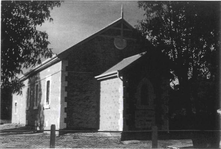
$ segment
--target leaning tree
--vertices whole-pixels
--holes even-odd
[[[52,49],[48,47],[49,43],[48,38],[48,33],[37,30],[37,27],[42,25],[46,21],[51,21],[53,20],[49,12],[55,7],[59,7],[61,3],[58,1],[2,1],[1,4],[1,63],[0,84],[1,88],[0,92],[1,108],[1,117],[4,119],[9,119],[11,114],[11,93],[14,92],[21,93],[20,91],[23,85],[18,79],[18,74],[21,74],[23,69],[35,66],[37,64],[41,63],[41,58],[47,58],[52,56]]]
[[[37,27],[42,25],[46,20],[51,21],[53,20],[50,14],[50,10],[51,10],[56,6],[60,6],[60,1],[2,1],[1,6],[1,62],[2,66],[1,73],[2,88],[11,88],[15,91],[18,91],[21,87],[18,83],[16,76],[22,72],[23,68],[28,68],[37,64],[41,63],[41,58],[47,58],[52,56],[52,49],[47,47],[50,43],[48,40],[48,33],[37,30]]]

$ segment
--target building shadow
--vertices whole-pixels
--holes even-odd
[[[44,129],[44,123],[45,119],[44,110],[44,101],[42,95],[42,81],[38,72],[36,75],[29,77],[28,81],[26,101],[27,108],[26,109],[26,126],[36,131],[43,131]]]
[[[11,123],[12,107],[12,96],[11,89],[8,87],[4,87],[6,88],[1,88],[1,92],[0,90],[1,96],[1,115],[0,124],[9,123]]]

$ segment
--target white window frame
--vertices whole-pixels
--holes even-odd
[[[34,91],[34,98],[33,109],[37,109],[38,107],[39,93],[39,82],[37,81],[35,82]],[[38,86],[37,90],[37,94],[36,91],[36,86]],[[36,99],[36,97],[37,97],[37,98]]]
[[[51,77],[47,77],[45,81],[45,94],[44,107],[46,109],[50,109],[51,99],[51,86],[52,82],[51,81]],[[50,83],[49,88],[49,92],[47,89],[47,84],[48,80]],[[48,103],[47,101],[47,93],[49,93]]]

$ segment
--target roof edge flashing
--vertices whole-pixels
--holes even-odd
[[[114,71],[112,72],[108,72],[110,73],[103,74],[96,76],[95,75],[95,79],[99,80],[103,80],[115,77],[118,77],[119,76],[119,72],[118,71]]]

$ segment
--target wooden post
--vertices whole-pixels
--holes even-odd
[[[52,126],[51,124],[50,138],[50,148],[55,148],[55,128],[56,128],[54,124]]]
[[[2,50],[1,47],[2,47],[1,45],[0,50],[0,108],[1,106],[0,115],[0,123],[2,123],[2,117],[1,119],[2,111],[2,96],[1,98],[2,90],[2,78],[1,80],[2,74],[1,75],[2,71],[2,62],[1,64],[2,58],[1,54]],[[3,39],[0,34],[1,39],[1,43],[3,43],[2,40],[3,42],[2,38]],[[0,24],[0,30],[1,28],[1,22]],[[1,12],[1,8],[0,6],[0,10]]]
[[[158,148],[158,130],[157,126],[152,126],[152,148]]]

